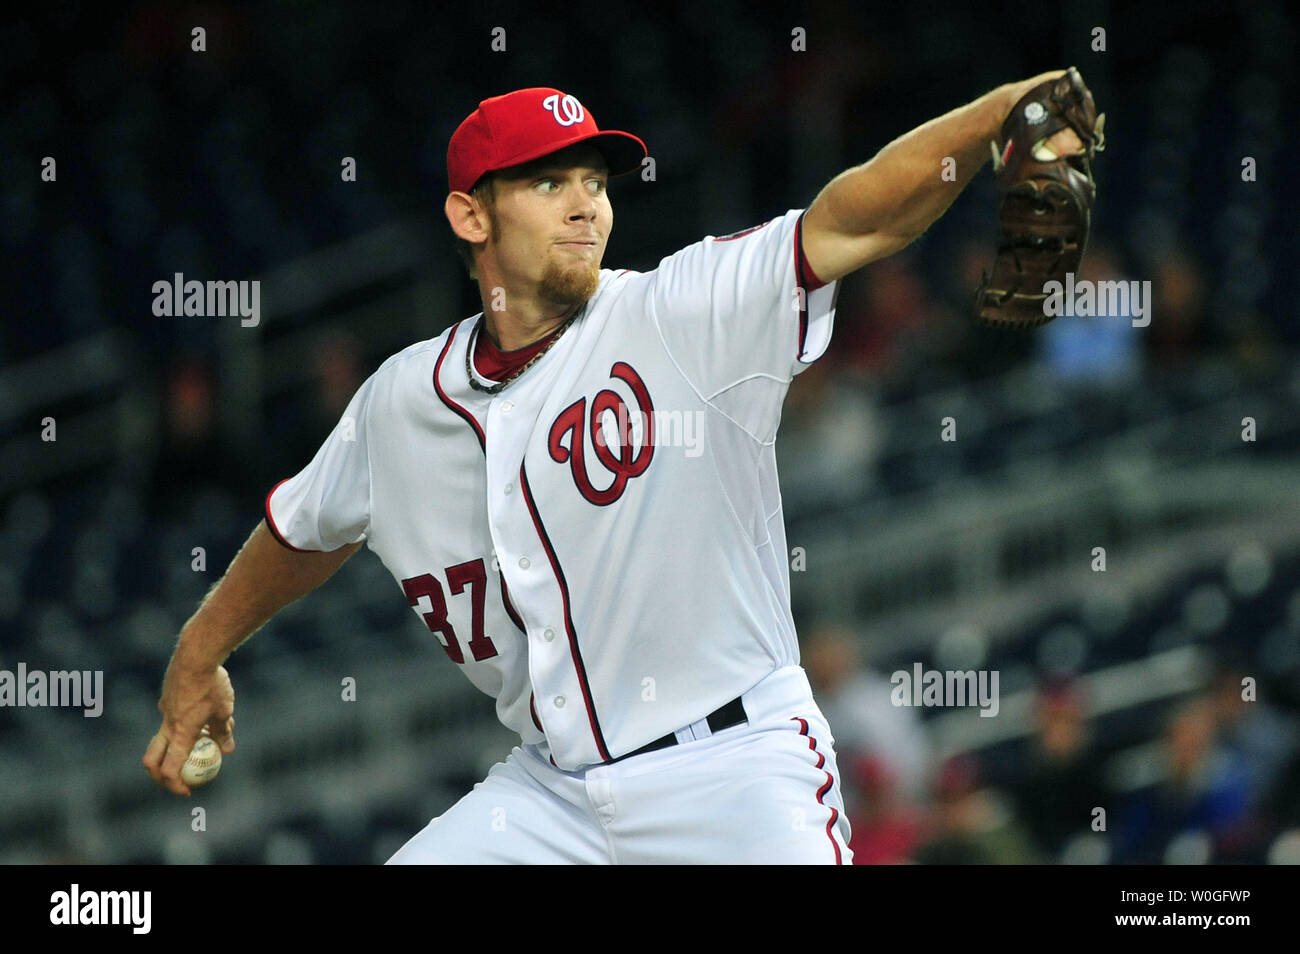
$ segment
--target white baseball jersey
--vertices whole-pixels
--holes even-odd
[[[830,339],[838,282],[817,287],[801,255],[802,210],[791,210],[759,227],[687,246],[647,273],[601,269],[598,288],[577,319],[535,365],[494,395],[470,387],[466,359],[481,313],[389,358],[358,390],[338,425],[306,468],[267,494],[267,522],[282,543],[298,549],[324,551],[364,540],[398,581],[409,603],[472,682],[495,699],[499,719],[565,771],[606,763],[699,719],[750,689],[768,674],[799,662],[790,608],[787,553],[774,449],[782,403],[792,376],[823,353]]]

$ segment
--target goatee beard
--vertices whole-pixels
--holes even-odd
[[[596,291],[599,281],[599,266],[593,262],[590,266],[578,265],[562,266],[552,261],[548,263],[539,285],[540,296],[546,300],[565,307],[579,306],[587,302]]]

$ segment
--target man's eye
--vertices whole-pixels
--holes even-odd
[[[604,191],[607,185],[604,180],[592,179],[587,182],[589,188],[593,187],[592,191],[598,194]],[[560,184],[559,180],[548,176],[547,178],[539,179],[535,184],[542,187],[553,186],[558,189]],[[548,188],[543,191],[553,191]]]

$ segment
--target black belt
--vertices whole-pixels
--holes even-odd
[[[712,733],[717,733],[725,729],[748,722],[741,698],[737,697],[707,716],[707,723]],[[632,752],[613,760],[615,762],[678,744],[676,732],[671,732]]]

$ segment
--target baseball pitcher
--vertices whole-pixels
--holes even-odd
[[[1088,153],[1090,131],[1050,110],[1033,143],[997,142],[1010,112],[1030,91],[1083,84],[1072,69],[1005,86],[912,131],[830,182],[812,203],[740,232],[705,239],[667,256],[650,272],[601,268],[614,220],[607,181],[640,168],[646,146],[630,133],[602,130],[578,98],[552,88],[526,88],[483,101],[450,138],[445,213],[481,293],[484,311],[388,358],[362,386],[310,464],[269,491],[264,518],[183,630],[163,683],[160,726],[142,761],[155,782],[188,796],[179,769],[202,731],[233,753],[234,695],[223,661],[281,608],[319,586],[364,544],[382,560],[408,604],[452,663],[495,701],[498,718],[519,736],[519,745],[461,800],[409,839],[390,863],[851,863],[832,733],[808,688],[789,606],[789,569],[774,445],[787,386],[829,345],[839,278],[912,242],[945,210],[995,149],[1005,169],[1017,149],[1073,159]]]

